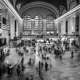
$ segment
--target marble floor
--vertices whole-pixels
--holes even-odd
[[[63,55],[62,60],[58,59],[55,59],[55,58],[54,54],[51,54],[49,55],[51,60],[52,67],[48,69],[50,70],[46,71],[43,69],[41,72],[42,78],[39,76],[38,71],[37,71],[35,66],[28,66],[28,64],[27,64],[30,57],[34,57],[34,55],[32,55],[28,54],[28,53],[24,55],[24,63],[25,67],[24,76],[20,77],[17,77],[15,72],[17,71],[14,71],[14,75],[9,79],[11,80],[15,80],[13,79],[18,80],[26,80],[26,78],[28,75],[32,75],[33,76],[33,80],[80,80],[80,61],[77,60],[77,54],[79,54],[79,52],[75,53],[74,58],[72,59],[69,57],[71,56],[70,51],[65,51],[67,52]],[[20,61],[21,57],[18,56],[15,51],[15,48],[12,48],[11,51],[11,55],[7,57],[6,58],[4,62],[6,63],[7,62],[14,64],[13,65],[18,63]],[[7,78],[3,77],[2,80],[10,80]]]

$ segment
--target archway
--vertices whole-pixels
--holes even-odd
[[[32,2],[25,5],[21,8],[19,12],[22,18],[23,18],[26,13],[26,11],[30,10],[28,9],[37,8],[44,8],[50,10],[55,16],[55,18],[59,17],[59,11],[57,7],[49,3],[40,1],[35,1],[37,2]]]

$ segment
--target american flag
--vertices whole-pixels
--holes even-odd
[[[10,28],[10,16],[7,9],[2,9],[0,10],[2,14],[3,13],[5,14],[1,15],[1,21],[2,19],[1,23],[2,21],[1,25],[1,28],[4,30],[9,30]]]
[[[2,22],[2,29],[5,30],[10,30],[10,21],[6,19],[6,24],[3,24]]]

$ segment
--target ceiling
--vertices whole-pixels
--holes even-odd
[[[50,3],[54,5],[59,8],[60,5],[63,5],[66,9],[67,7],[66,0],[10,0],[13,5],[13,1],[16,1],[15,6],[20,3],[21,3],[21,7],[26,4],[31,2],[38,1],[42,1]]]
[[[17,11],[17,6],[16,8],[17,4],[21,4],[21,7],[20,8],[27,4],[28,3],[36,1],[42,1],[47,2],[57,7],[59,9],[61,8],[59,8],[61,4],[63,6],[64,6],[67,11],[67,0],[13,0],[9,0],[13,6],[14,1],[15,1],[15,8]],[[77,3],[79,3],[79,0],[76,0]],[[73,0],[69,0],[71,1]]]
[[[67,2],[66,4],[67,0],[12,0],[8,0],[11,1],[12,5],[13,3],[13,1],[16,1],[16,5],[20,3],[22,4],[22,6],[28,3],[36,1],[42,1],[50,3],[56,6],[56,7],[60,7],[58,6],[62,5],[67,8]],[[77,1],[78,4],[79,2],[79,0],[75,0]]]
[[[22,3],[22,6],[28,3],[35,1],[42,1],[50,3],[58,7],[59,4],[64,5],[66,8],[66,0],[23,0],[25,1],[21,0],[17,0],[17,4],[20,3]]]

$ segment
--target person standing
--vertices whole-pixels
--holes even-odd
[[[48,69],[48,64],[49,63],[45,62],[45,71],[49,70]]]
[[[43,62],[41,62],[41,67],[43,70]]]
[[[71,58],[72,60],[74,56],[74,52],[72,50],[71,54]]]
[[[62,60],[62,54],[60,54],[60,60]]]
[[[41,62],[39,60],[39,71],[41,68]]]
[[[20,75],[20,65],[18,65],[17,68],[17,74],[19,78]]]

